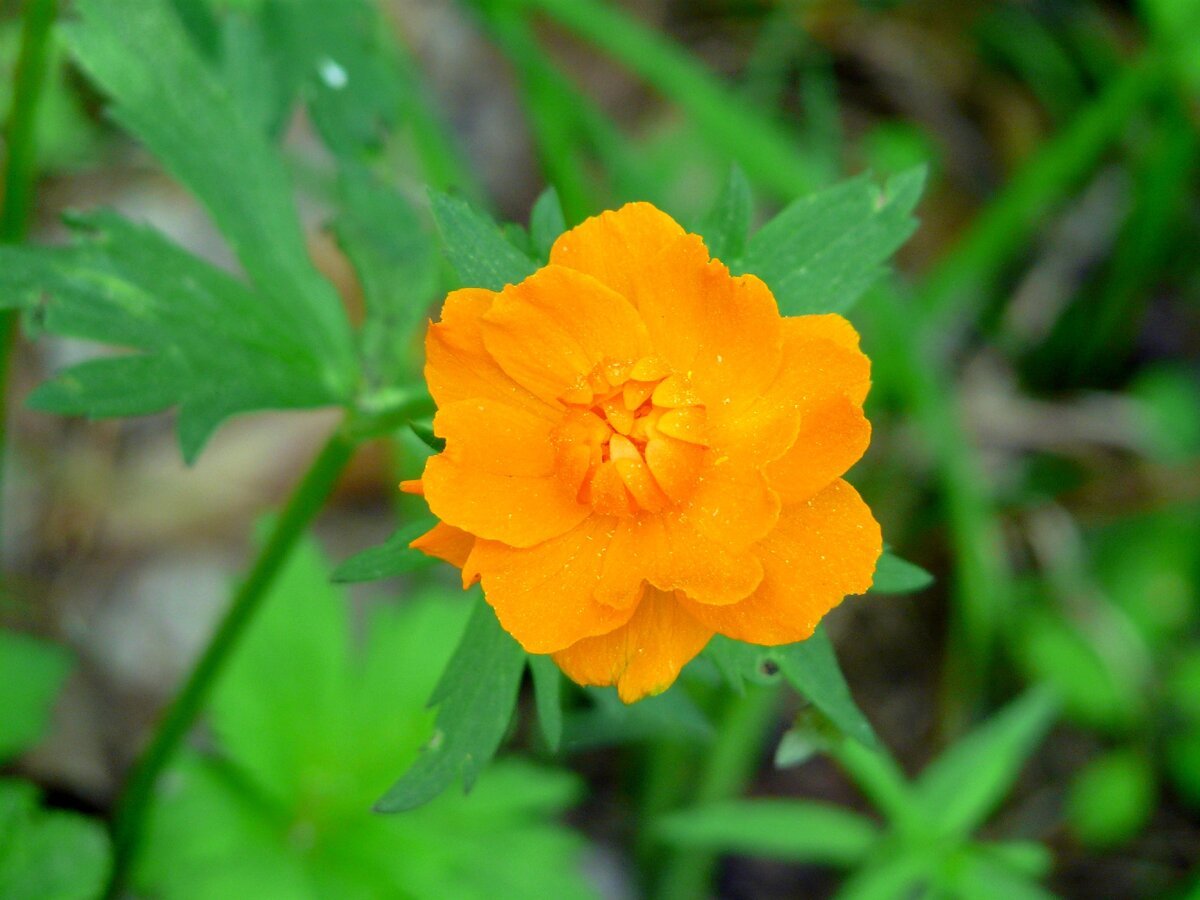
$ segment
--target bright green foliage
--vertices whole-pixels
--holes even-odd
[[[185,458],[193,461],[216,426],[230,415],[255,409],[312,407],[339,402],[322,374],[323,364],[261,296],[219,269],[189,254],[153,230],[104,212],[74,221],[84,238],[69,247],[0,248],[0,299],[7,304],[21,299],[32,305],[34,321],[52,332],[127,347],[142,352],[105,357],[79,364],[40,388],[29,401],[36,409],[97,418],[146,414],[179,405],[179,437]]]
[[[45,810],[38,806],[37,788],[26,782],[0,780],[0,896],[8,900],[93,900],[99,893],[109,865],[108,841],[102,823],[73,813]]]
[[[516,702],[526,657],[520,646],[501,628],[490,606],[477,599],[474,611],[457,649],[428,701],[439,709],[433,736],[409,771],[389,789],[375,807],[381,812],[395,812],[414,808],[429,801],[452,784],[461,780],[465,791],[469,791],[483,768],[495,753],[508,728]]]
[[[548,820],[572,801],[578,788],[570,776],[515,762],[499,762],[483,773],[469,797],[455,791],[403,816],[379,816],[370,807],[401,768],[426,754],[435,717],[425,703],[466,622],[468,606],[437,594],[372,611],[362,647],[354,647],[345,600],[327,584],[327,568],[310,545],[292,558],[219,685],[211,711],[218,752],[187,755],[166,778],[137,880],[146,890],[164,898],[441,896],[451,884],[458,897],[585,896],[589,893],[572,867],[580,841]],[[472,674],[486,684],[486,671]]]
[[[718,849],[725,852],[796,862],[821,864],[848,868],[863,864],[880,839],[880,829],[866,817],[832,805],[810,801],[746,800],[717,803],[665,816],[658,824],[657,833],[663,840],[676,846],[700,849]]]
[[[24,781],[0,780],[0,896],[8,900],[90,900],[98,894],[109,865],[108,837],[100,823],[77,814],[40,808],[37,787]],[[18,633],[0,631],[0,763],[37,742],[44,732],[52,706],[73,663],[64,649]]]
[[[911,215],[924,188],[925,170],[921,167],[890,178],[882,192],[865,175],[796,199],[752,236],[736,269],[759,276],[772,290],[783,315],[844,312],[885,272],[884,263],[917,227]]]
[[[855,704],[837,661],[833,648],[823,627],[819,627],[811,638],[803,642],[776,647],[764,647],[742,643],[719,636],[713,638],[706,652],[734,687],[741,691],[745,682],[764,684],[785,680],[827,717],[830,722],[848,736],[869,746],[877,746],[877,739],[868,721]]]
[[[47,727],[51,706],[73,664],[68,653],[62,648],[22,634],[0,630],[0,750],[0,763],[37,742]]]
[[[430,196],[433,212],[440,234],[445,253],[463,286],[499,290],[508,284],[517,284],[537,269],[537,264],[509,241],[491,220],[474,210],[464,201],[431,191]]]
[[[1012,788],[1020,772],[1051,724],[1056,703],[1047,692],[1033,692],[1015,702],[951,747],[914,782],[906,782],[888,755],[818,729],[809,734],[813,745],[826,748],[888,821],[884,829],[866,816],[812,801],[732,801],[675,812],[660,819],[655,830],[665,842],[682,847],[825,865],[855,870],[839,892],[838,898],[887,898],[922,895],[1001,898],[1050,896],[1035,883],[1049,871],[1051,861],[1046,849],[1035,843],[980,843],[970,836]]]
[[[1150,758],[1137,749],[1123,749],[1110,752],[1091,761],[1075,775],[1066,801],[1066,814],[1072,833],[1084,844],[1098,848],[1105,848],[1122,844],[1140,832],[1153,812],[1157,797],[1154,771]]]

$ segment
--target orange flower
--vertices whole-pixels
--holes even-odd
[[[445,451],[429,459],[421,479],[402,486],[424,496],[440,523],[411,545],[462,568],[464,587],[478,579],[501,624],[532,654],[551,654],[567,675],[583,685],[615,685],[626,703],[665,690],[715,633],[757,644],[775,645],[807,639],[824,614],[848,595],[868,590],[882,545],[879,527],[857,492],[839,477],[864,453],[871,433],[861,407],[869,386],[869,366],[852,325],[836,314],[781,318],[767,285],[752,275],[733,277],[700,240],[650,204],[636,203],[588,220],[555,241],[548,266],[499,292],[467,288],[450,293],[426,340],[428,385],[438,408],[433,430],[446,441]]]

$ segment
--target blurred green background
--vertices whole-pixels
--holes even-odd
[[[1043,842],[1054,857],[1046,885],[1066,897],[1200,897],[1200,4],[1192,0],[983,2],[656,0],[382,0],[378,25],[385,74],[358,59],[349,77],[378,78],[378,101],[395,115],[382,157],[396,184],[421,209],[424,184],[459,191],[503,220],[522,222],[545,185],[556,186],[569,224],[630,199],[649,199],[695,226],[738,163],[754,187],[760,222],[793,197],[865,169],[885,177],[924,162],[931,172],[916,235],[898,256],[898,274],[877,286],[851,315],[875,364],[873,446],[853,474],[894,547],[938,577],[925,592],[849,602],[832,616],[831,630],[853,693],[904,770],[913,774],[1024,687],[1048,682],[1063,700],[1059,721],[982,834]],[[152,896],[637,896],[644,825],[637,808],[645,745],[704,741],[704,727],[682,713],[629,729],[624,748],[592,747],[586,726],[556,759],[524,728],[513,737],[523,755],[488,770],[468,808],[457,795],[402,818],[375,818],[366,810],[430,734],[424,700],[466,616],[449,574],[435,570],[349,592],[323,588],[329,564],[383,540],[414,505],[393,491],[426,452],[411,436],[360,453],[319,522],[316,539],[278,588],[307,614],[264,616],[222,683],[207,732],[177,767],[171,799],[161,805],[138,884]],[[325,412],[235,418],[190,469],[180,462],[170,416],[94,424],[29,412],[19,401],[53,371],[97,353],[91,344],[49,336],[16,348],[4,506],[4,587],[0,624],[71,651],[4,649],[0,682],[40,683],[45,699],[0,729],[5,775],[38,784],[47,805],[0,791],[3,816],[107,815],[126,767],[226,601],[230,581],[251,552],[252,522],[283,499],[333,421]],[[103,115],[100,93],[56,46],[41,121],[34,241],[62,241],[64,211],[105,205],[151,223],[196,253],[228,268],[233,261],[200,206]],[[284,142],[314,258],[355,309],[363,292],[327,227],[335,187],[310,114],[292,114],[269,76],[312,50],[264,28],[256,0],[174,0],[193,38]],[[727,898],[831,896],[843,881],[836,869],[737,852],[724,855],[712,890]],[[869,808],[853,783],[825,759],[774,770],[767,746],[749,793]],[[8,116],[22,4],[8,2],[0,19],[0,121]],[[446,279],[432,262],[415,292],[436,303]],[[312,53],[331,96],[346,72]],[[35,721],[56,694],[49,722]]]

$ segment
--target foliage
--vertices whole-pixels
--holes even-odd
[[[655,829],[665,842],[677,846],[830,866],[854,871],[837,896],[844,898],[905,896],[926,889],[951,896],[990,897],[1049,897],[1036,883],[1050,868],[1050,857],[1044,847],[1031,841],[981,842],[971,836],[1011,790],[1023,766],[1042,740],[1054,716],[1055,702],[1046,692],[1028,694],[946,750],[914,782],[905,782],[887,753],[803,726],[789,741],[824,746],[885,817],[885,828],[859,814],[819,801],[747,800],[727,801],[672,813],[659,820]]]
[[[221,680],[212,705],[215,752],[187,752],[164,781],[164,791],[153,812],[150,839],[138,879],[145,889],[163,897],[282,896],[434,896],[453,884],[456,896],[589,896],[576,869],[580,840],[550,820],[577,797],[578,785],[570,775],[513,759],[498,762],[482,773],[468,796],[452,793],[402,816],[377,816],[370,809],[400,768],[436,747],[440,740],[425,702],[468,619],[469,606],[433,589],[400,605],[375,606],[368,615],[362,646],[355,646],[349,605],[340,591],[327,585],[328,569],[313,545],[298,548]]]
[[[109,864],[108,840],[100,823],[75,813],[44,808],[39,803],[38,787],[25,781],[0,778],[0,896],[14,900],[89,900],[98,893]],[[0,710],[0,763],[37,743],[47,728],[50,710],[73,661],[62,648],[15,632],[0,631]]]

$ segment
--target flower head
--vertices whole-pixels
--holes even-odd
[[[502,625],[531,653],[552,654],[567,675],[583,685],[615,685],[626,703],[663,691],[715,633],[758,644],[779,645],[809,638],[822,616],[846,596],[867,590],[882,546],[879,528],[859,494],[839,477],[866,451],[871,429],[860,408],[869,387],[869,366],[852,325],[837,315],[781,317],[768,286],[752,275],[734,276],[691,234],[650,204],[636,203],[588,220],[556,240],[547,266],[499,292],[470,288],[452,292],[427,337],[426,379],[438,409],[433,428],[447,445],[405,489],[423,494],[440,523],[412,545],[461,567],[465,586],[479,580]]]

